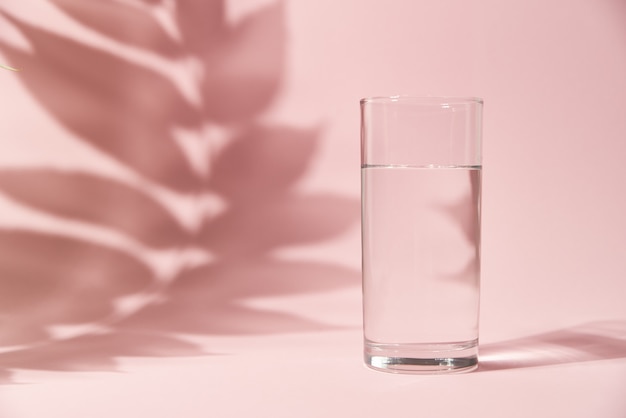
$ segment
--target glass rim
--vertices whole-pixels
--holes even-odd
[[[472,96],[425,96],[403,95],[393,95],[391,96],[377,96],[365,97],[360,100],[361,104],[379,103],[383,104],[388,103],[402,102],[406,103],[413,102],[411,103],[430,105],[455,104],[468,104],[472,103],[483,104],[483,98]]]

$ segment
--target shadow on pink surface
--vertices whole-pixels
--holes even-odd
[[[288,313],[253,308],[245,303],[250,299],[322,292],[359,284],[358,272],[328,263],[280,259],[273,254],[279,249],[333,238],[358,220],[359,206],[357,200],[328,194],[307,194],[297,191],[296,184],[306,172],[319,139],[319,131],[260,122],[262,114],[274,100],[282,79],[286,37],[282,1],[268,5],[234,24],[226,21],[224,1],[179,0],[169,12],[179,34],[173,37],[157,23],[153,9],[166,3],[145,0],[94,2],[51,0],[58,8],[83,25],[100,34],[171,61],[184,58],[199,64],[201,76],[188,76],[194,83],[195,100],[185,96],[171,78],[151,68],[17,18],[8,11],[0,12],[31,44],[32,53],[0,41],[2,53],[23,70],[18,75],[31,94],[67,131],[141,180],[130,182],[88,171],[64,171],[48,167],[0,169],[0,192],[32,213],[61,225],[55,231],[22,227],[0,230],[0,381],[12,382],[12,370],[116,370],[115,357],[201,355],[211,354],[179,335],[262,334],[329,329],[334,326]],[[183,225],[159,197],[165,194],[181,201],[197,203],[193,227]],[[211,158],[204,152],[215,131],[227,132],[227,141],[220,138]],[[220,208],[202,206],[216,196],[225,204]],[[180,256],[163,270],[164,261]],[[95,236],[118,237],[104,242]],[[190,251],[203,257],[186,257]]]
[[[480,356],[479,371],[493,371],[536,367],[626,358],[626,321],[605,321],[591,323],[575,327],[482,346],[480,350]]]

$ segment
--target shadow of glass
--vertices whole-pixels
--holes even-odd
[[[508,341],[481,346],[480,353],[479,371],[494,371],[547,366],[603,360],[620,359],[626,358],[626,322],[620,321],[607,321],[587,324],[572,328],[555,331]]]
[[[223,0],[180,0],[169,10],[160,1],[86,2],[75,0],[48,0],[69,17],[98,34],[158,56],[168,63],[187,58],[201,67],[189,76],[197,101],[187,98],[168,74],[85,42],[12,16],[10,9],[1,11],[2,17],[26,38],[33,50],[25,51],[0,41],[3,54],[24,69],[18,76],[30,93],[71,135],[114,161],[145,182],[128,183],[88,171],[64,172],[49,167],[0,169],[0,190],[7,199],[53,223],[87,226],[123,237],[148,253],[181,254],[182,258],[161,276],[149,257],[140,258],[123,247],[62,231],[54,234],[32,227],[0,231],[0,311],[2,317],[0,373],[6,383],[13,381],[12,370],[116,370],[115,357],[138,356],[207,355],[204,349],[176,336],[182,334],[269,334],[295,331],[333,329],[332,325],[282,312],[254,308],[245,304],[246,299],[323,292],[359,284],[359,273],[324,262],[285,261],[272,256],[276,249],[334,238],[359,219],[359,203],[354,199],[326,194],[307,194],[297,191],[298,181],[305,175],[320,137],[317,130],[260,123],[261,116],[277,95],[283,77],[286,36],[282,1],[267,5],[235,23],[227,22]],[[193,155],[207,140],[207,126],[233,134],[211,156]],[[163,201],[163,194],[175,205],[197,199],[196,218],[184,223]],[[176,28],[176,37],[162,28],[153,13],[159,6]],[[205,196],[219,196],[225,206],[203,210]],[[188,249],[207,256],[200,261],[190,262],[182,256]],[[52,331],[68,326],[75,331],[64,334]],[[182,130],[187,133],[184,141],[176,134]],[[148,190],[138,184],[152,184]]]

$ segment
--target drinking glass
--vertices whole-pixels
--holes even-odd
[[[364,331],[364,356],[366,365],[374,369],[398,373],[444,373],[468,371],[477,368],[480,279],[480,237],[482,100],[478,98],[393,96],[361,99],[362,257]]]

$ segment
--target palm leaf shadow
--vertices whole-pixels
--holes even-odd
[[[325,263],[281,260],[272,255],[279,248],[325,240],[344,232],[358,217],[358,201],[340,196],[297,192],[298,182],[307,171],[321,134],[318,130],[258,123],[259,118],[277,96],[283,76],[286,34],[281,0],[252,14],[235,25],[225,21],[224,1],[180,0],[172,20],[178,24],[180,39],[170,38],[140,6],[131,10],[117,1],[88,4],[75,0],[50,0],[68,15],[103,35],[169,59],[188,56],[203,64],[203,75],[198,81],[199,104],[191,104],[166,76],[75,39],[48,31],[3,12],[4,16],[27,38],[34,50],[31,54],[0,42],[3,54],[24,69],[20,79],[42,106],[76,137],[129,169],[177,195],[214,193],[226,200],[226,208],[220,215],[206,218],[195,233],[182,227],[159,201],[136,186],[90,173],[60,172],[46,168],[1,170],[0,191],[19,205],[50,217],[116,231],[151,249],[199,248],[218,256],[217,261],[174,270],[167,285],[157,286],[154,270],[121,249],[38,230],[1,232],[0,253],[1,287],[7,291],[3,313],[21,320],[20,332],[8,333],[7,345],[26,344],[23,348],[0,354],[0,370],[9,382],[12,370],[115,370],[118,356],[206,355],[204,349],[181,339],[176,335],[263,334],[330,329],[331,325],[284,312],[257,309],[246,303],[250,299],[322,292],[358,284],[358,272]],[[196,133],[199,141],[206,124],[222,126],[238,134],[212,159],[213,174],[208,180],[195,170],[172,133],[179,128]],[[56,340],[50,336],[50,326],[92,323],[101,325],[97,332]],[[125,316],[117,315],[119,297],[156,291],[161,295]],[[115,20],[124,13],[125,25],[137,24],[138,31],[120,31]],[[27,307],[38,306],[33,314]]]

